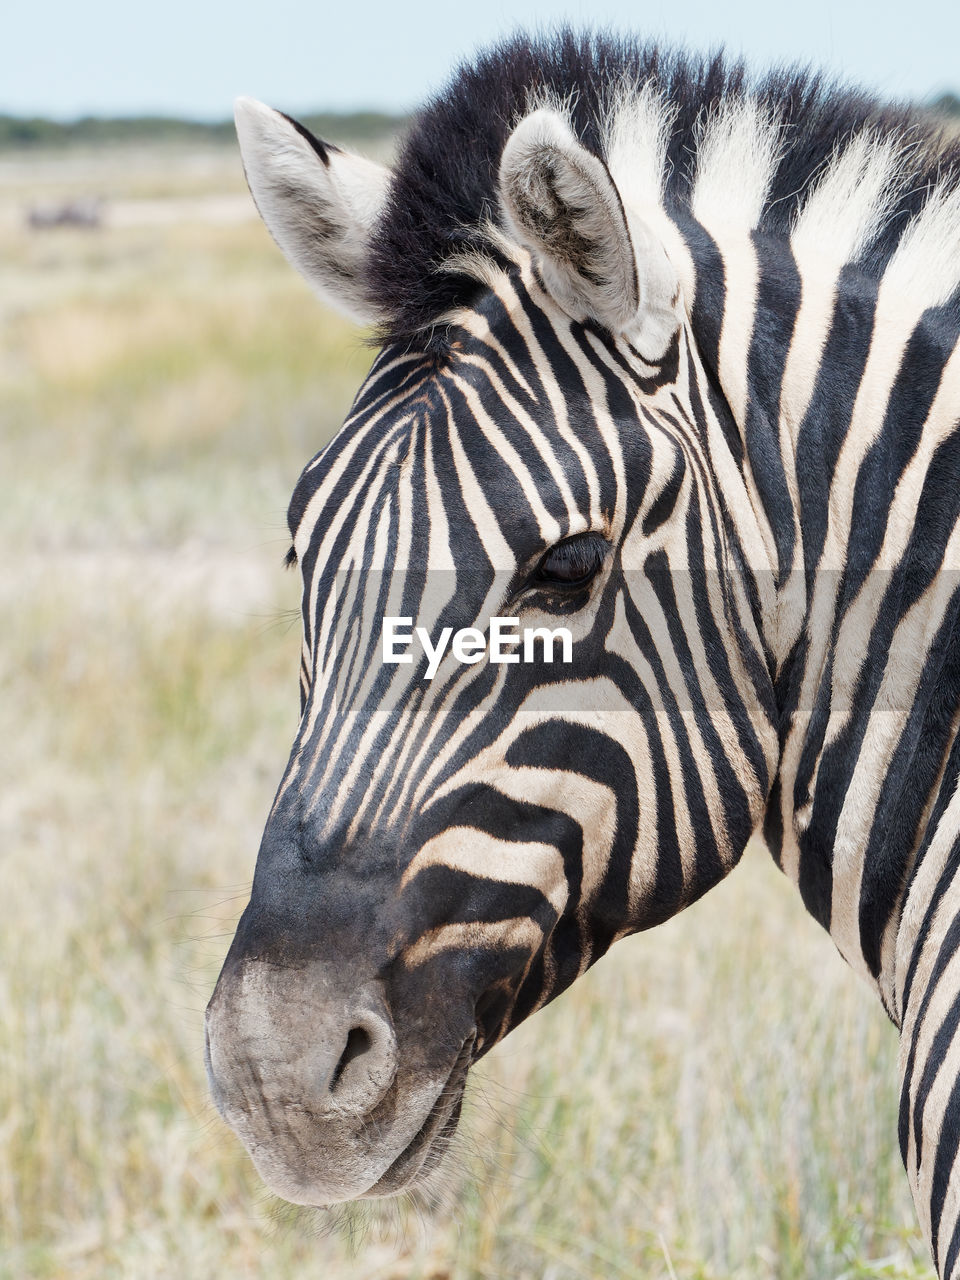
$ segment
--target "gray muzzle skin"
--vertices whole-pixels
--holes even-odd
[[[293,969],[261,960],[237,963],[222,975],[206,1012],[206,1064],[212,1094],[220,1114],[241,1138],[265,1183],[280,1196],[295,1203],[323,1205],[367,1195],[392,1194],[416,1179],[439,1154],[432,1146],[440,1133],[454,1129],[474,1035],[468,1033],[433,1067],[422,1060],[404,1065],[382,982],[369,981],[349,995],[331,987],[328,973],[319,965]]]

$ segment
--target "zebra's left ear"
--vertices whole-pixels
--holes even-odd
[[[366,298],[364,273],[374,229],[387,198],[392,172],[383,166],[315,138],[303,125],[253,99],[238,98],[235,108],[236,125],[246,177],[256,205],[266,225],[286,257],[322,297],[363,324],[382,319]]]
[[[520,121],[505,144],[500,166],[500,196],[509,231],[536,257],[547,288],[565,310],[578,319],[593,318],[615,333],[641,330],[647,340],[643,346],[664,349],[677,327],[678,278],[658,239],[636,218],[628,222],[620,195],[605,164],[578,141],[567,121],[555,111],[541,107]]]

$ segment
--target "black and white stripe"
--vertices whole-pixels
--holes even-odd
[[[333,945],[354,948],[365,927],[383,944],[375,969],[391,993],[416,973],[463,972],[456,990],[471,1006],[473,1058],[569,984],[617,938],[670,917],[726,875],[761,825],[772,853],[851,965],[873,985],[902,1036],[901,1142],[909,1179],[941,1276],[960,1276],[960,884],[960,624],[960,148],[923,119],[828,90],[801,74],[750,82],[741,69],[568,34],[549,44],[517,40],[466,69],[417,121],[368,238],[346,301],[380,324],[385,344],[340,434],[304,471],[289,508],[303,579],[302,725],[267,830],[267,844],[295,841],[300,867],[323,867]],[[421,665],[386,666],[378,658],[383,616],[408,615],[430,630],[484,625],[492,614],[572,629],[572,665],[443,664],[429,683]],[[575,590],[537,575],[552,547],[602,538],[600,571]],[[262,113],[240,128],[246,147],[297,146]],[[324,168],[345,192],[367,181],[331,152]],[[262,853],[249,918],[270,895],[271,859]]]

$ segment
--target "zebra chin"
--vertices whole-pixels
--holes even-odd
[[[373,1135],[377,1145],[370,1149],[365,1142],[355,1151],[345,1150],[344,1129],[349,1131],[348,1139],[360,1136],[346,1115],[331,1134],[331,1121],[307,1116],[265,1136],[256,1134],[250,1123],[222,1112],[243,1143],[262,1181],[272,1193],[291,1203],[322,1208],[354,1200],[398,1196],[425,1186],[441,1165],[458,1127],[463,1099],[466,1071],[464,1066],[458,1079],[445,1084],[409,1143],[396,1154],[394,1144],[379,1141],[376,1115],[361,1119],[362,1127]],[[415,1107],[396,1109],[413,1113],[407,1127],[417,1122]]]
[[[426,1031],[398,1043],[385,987],[373,980],[347,996],[326,971],[307,972],[258,960],[231,967],[222,975],[206,1016],[205,1059],[212,1097],[220,1113],[244,1144],[261,1178],[272,1192],[293,1203],[321,1207],[355,1199],[394,1196],[422,1185],[437,1171],[457,1127],[477,1034],[471,1026],[453,1042],[447,1033],[432,1036]]]

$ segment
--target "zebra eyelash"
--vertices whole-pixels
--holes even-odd
[[[563,589],[572,589],[586,586],[600,570],[610,549],[609,543],[598,533],[579,534],[556,544],[545,553],[531,576],[530,585],[540,587],[548,586]]]

